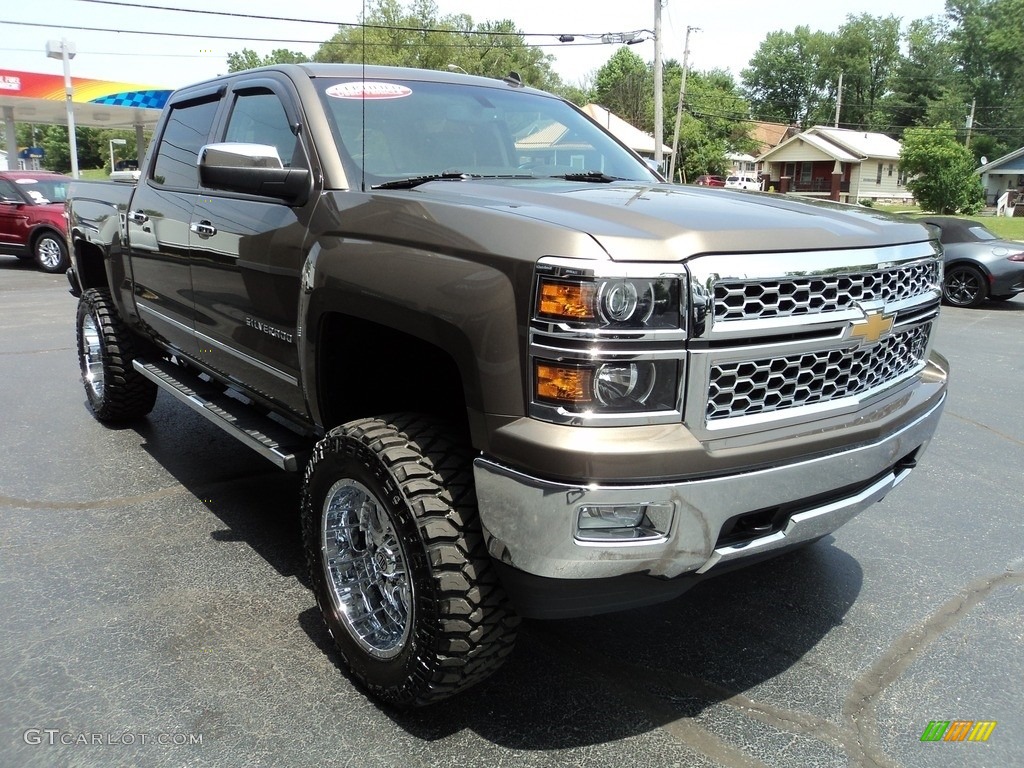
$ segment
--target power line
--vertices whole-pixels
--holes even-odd
[[[227,40],[237,42],[259,42],[321,45],[328,44],[339,45],[343,43],[330,43],[330,41],[307,39],[220,35],[214,34],[203,34],[192,32],[172,32],[118,29],[106,27],[72,26],[65,24],[50,24],[44,23],[0,20],[1,24],[81,31],[115,33],[119,34],[204,39]],[[494,47],[486,44],[411,42],[403,41],[402,45],[408,47],[436,47],[469,49],[476,48],[489,48]],[[387,47],[393,43],[358,42],[369,47]],[[530,44],[531,47],[564,47],[562,43],[540,44]],[[600,45],[610,44],[602,41],[575,43],[575,46]],[[415,30],[419,31],[432,31],[463,34],[469,34],[462,31],[437,29],[439,30]],[[480,32],[471,34],[487,34]]]
[[[159,10],[193,14],[212,15],[266,21],[278,21],[346,27],[357,29],[372,29],[390,31],[433,32],[457,33],[469,35],[494,36],[575,38],[580,37],[593,40],[600,40],[600,44],[625,43],[626,39],[611,41],[601,39],[609,36],[638,38],[642,35],[654,35],[651,30],[643,29],[617,33],[582,33],[552,32],[548,33],[492,30],[413,27],[394,25],[385,25],[265,15],[148,4],[142,5],[116,0],[79,0],[79,2],[126,7],[141,10]],[[575,40],[561,40],[563,44]]]

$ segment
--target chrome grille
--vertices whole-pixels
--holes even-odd
[[[779,280],[728,280],[716,282],[714,288],[714,321],[744,320],[786,317],[838,311],[850,308],[858,301],[882,300],[889,303],[923,295],[938,284],[940,265],[937,259],[868,272],[823,275]]]
[[[932,327],[932,323],[925,323],[902,332],[897,332],[872,346],[815,351],[776,357],[764,357],[746,361],[718,362],[711,366],[706,416],[707,421],[759,414],[835,400],[864,393],[891,382],[923,365]]]

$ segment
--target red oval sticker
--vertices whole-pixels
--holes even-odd
[[[354,81],[332,85],[326,90],[326,94],[332,98],[353,99],[389,99],[402,98],[412,94],[412,90],[406,86],[392,83],[373,81]]]

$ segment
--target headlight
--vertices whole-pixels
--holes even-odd
[[[634,264],[582,262],[577,260],[545,258],[537,266],[534,298],[530,321],[531,415],[548,421],[599,426],[671,423],[681,419],[682,383],[685,372],[685,273],[681,268],[652,263]]]
[[[678,361],[664,360],[629,362],[576,363],[538,359],[534,363],[534,396],[537,401],[556,406],[569,413],[611,413],[673,411],[678,407]]]
[[[680,328],[679,293],[678,281],[672,278],[650,278],[574,281],[542,276],[538,284],[535,314],[537,318],[570,324],[574,327],[589,327],[597,329],[650,330]]]

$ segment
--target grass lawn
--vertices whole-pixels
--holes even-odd
[[[96,169],[80,169],[79,174],[81,179],[88,180],[108,180],[109,178],[108,174],[103,167]]]

